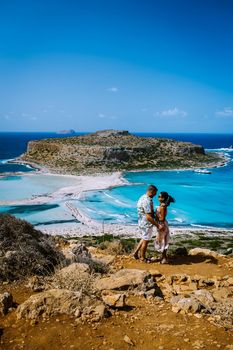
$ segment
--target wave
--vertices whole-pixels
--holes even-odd
[[[130,207],[131,206],[127,203],[118,199],[117,199],[113,196],[112,196],[109,194],[105,192],[101,192],[107,197],[113,199],[114,202],[118,204],[122,205],[126,207]]]
[[[6,164],[10,161],[11,161],[15,159],[2,159],[1,161],[0,159],[0,164]]]
[[[176,216],[173,220],[178,222],[181,223],[185,222],[186,221],[181,218],[177,217]]]
[[[217,148],[211,149],[213,148],[209,149],[205,149],[208,151],[215,151],[219,152],[223,151],[228,152],[233,152],[233,148],[229,147],[228,148],[226,147],[224,148]]]

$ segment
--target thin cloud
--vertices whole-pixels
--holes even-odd
[[[114,120],[118,118],[117,116],[113,115],[108,115],[101,113],[100,114],[99,112],[98,117],[104,119],[102,118]]]
[[[233,118],[233,107],[226,107],[222,110],[220,110],[215,112],[216,116],[220,117],[229,118]]]
[[[106,117],[105,114],[101,113],[99,113],[98,116],[100,118],[105,118]]]
[[[119,91],[120,90],[116,87],[111,87],[107,89],[107,91],[111,92],[115,92],[114,93]]]
[[[187,112],[176,107],[172,108],[169,109],[165,110],[164,110],[157,112],[156,112],[155,116],[166,117],[186,117],[188,113]]]

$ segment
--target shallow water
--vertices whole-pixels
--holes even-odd
[[[32,175],[10,176],[0,178],[0,201],[15,200],[21,200],[29,198],[40,195],[48,195],[52,193],[62,187],[74,186],[78,181],[74,178],[70,177],[65,177],[53,175],[50,176],[41,174]]]

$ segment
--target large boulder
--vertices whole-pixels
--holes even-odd
[[[116,290],[123,290],[140,285],[144,284],[145,283],[149,280],[151,276],[147,271],[134,269],[122,269],[113,274],[108,277],[102,278],[96,281],[95,284],[95,288],[99,290],[105,290],[109,289]]]
[[[205,248],[194,248],[189,251],[189,255],[194,256],[199,255],[204,256],[208,256],[216,258],[221,257],[223,257],[223,255]]]
[[[65,279],[68,278],[78,279],[81,275],[84,276],[88,276],[90,273],[90,266],[84,263],[72,263],[72,264],[68,266],[63,268],[57,272],[57,276],[58,275]]]
[[[20,320],[20,318],[32,319],[36,319],[43,314],[47,316],[51,316],[59,314],[75,315],[80,308],[81,305],[80,300],[80,293],[64,289],[52,289],[50,290],[33,295],[23,303],[17,308],[17,316]]]

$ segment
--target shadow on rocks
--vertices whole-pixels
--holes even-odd
[[[189,265],[197,263],[201,263],[204,262],[217,265],[218,264],[218,260],[215,257],[211,256],[198,255],[194,256],[189,256],[191,255],[185,256],[181,256],[173,255],[169,260],[169,264],[172,265]]]

